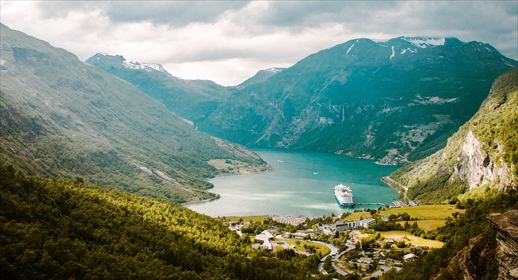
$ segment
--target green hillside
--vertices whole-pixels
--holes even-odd
[[[463,42],[455,38],[398,37],[384,42],[377,42],[367,39],[356,39],[310,55],[292,66],[263,81],[242,88],[210,114],[208,118],[195,124],[201,129],[223,138],[249,146],[272,147],[284,147],[315,150],[375,159],[384,164],[391,164],[419,159],[443,147],[448,137],[474,114],[486,96],[491,84],[497,76],[517,66],[517,62],[502,55],[489,44],[478,42]]]
[[[518,68],[511,71],[501,76],[494,82],[489,95],[475,115],[450,138],[445,148],[426,158],[411,164],[394,172],[386,181],[400,190],[405,195],[404,187],[408,189],[406,193],[408,198],[426,201],[442,201],[467,191],[472,191],[484,186],[501,190],[518,187]]]
[[[318,257],[275,256],[254,250],[219,221],[194,212],[166,201],[138,196],[115,190],[87,186],[78,181],[48,180],[25,176],[11,167],[0,166],[0,273],[3,279],[292,279],[317,279],[309,276],[310,272],[317,274]]]
[[[64,50],[53,47],[47,43],[1,25],[0,108],[0,162],[11,163],[28,173],[42,176],[71,178],[79,176],[91,183],[117,187],[135,193],[179,201],[209,198],[214,196],[205,190],[211,186],[205,179],[216,174],[217,170],[206,162],[212,159],[234,159],[252,165],[265,165],[257,155],[239,146],[223,142],[198,131],[186,121],[168,110],[160,103],[126,82],[78,60],[76,56]]]

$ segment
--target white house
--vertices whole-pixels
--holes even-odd
[[[417,258],[417,255],[413,254],[414,253],[410,253],[405,255],[404,254],[403,259],[405,262],[413,260]]]
[[[375,219],[371,218],[367,218],[367,219],[360,220],[358,223],[358,226],[364,228],[369,228],[370,226],[375,224]]]
[[[254,237],[254,243],[255,243],[253,247],[256,248],[261,248],[269,250],[273,250],[273,244],[270,242],[273,240],[274,236],[269,232],[265,230],[265,231],[262,232]]]

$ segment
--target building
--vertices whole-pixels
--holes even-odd
[[[273,244],[270,242],[273,240],[274,236],[269,232],[265,230],[265,231],[262,232],[254,237],[254,245],[251,247],[256,248],[260,248],[269,250],[273,250]]]
[[[369,228],[370,226],[375,224],[375,219],[371,218],[368,218],[366,219],[361,220],[357,223],[359,223],[359,227],[365,228]]]
[[[410,253],[403,256],[403,261],[407,262],[410,261],[411,261],[417,258],[417,255],[413,254],[414,253]]]

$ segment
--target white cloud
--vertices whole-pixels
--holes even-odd
[[[204,3],[178,2],[31,2],[9,2],[1,1],[1,21],[10,27],[27,33],[77,54],[83,60],[100,51],[124,55],[128,59],[144,62],[162,64],[174,75],[185,78],[210,79],[225,85],[238,84],[262,68],[289,66],[311,53],[357,37],[384,39],[401,35],[429,35],[456,36],[464,40],[476,40],[490,43],[505,54],[516,59],[518,55],[517,35],[518,5],[514,2],[453,2],[381,2],[255,2],[245,3],[211,2],[208,6]]]

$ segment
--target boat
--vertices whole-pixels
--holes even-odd
[[[354,205],[352,189],[348,186],[343,184],[338,184],[340,185],[335,186],[335,197],[341,207],[350,207]]]

